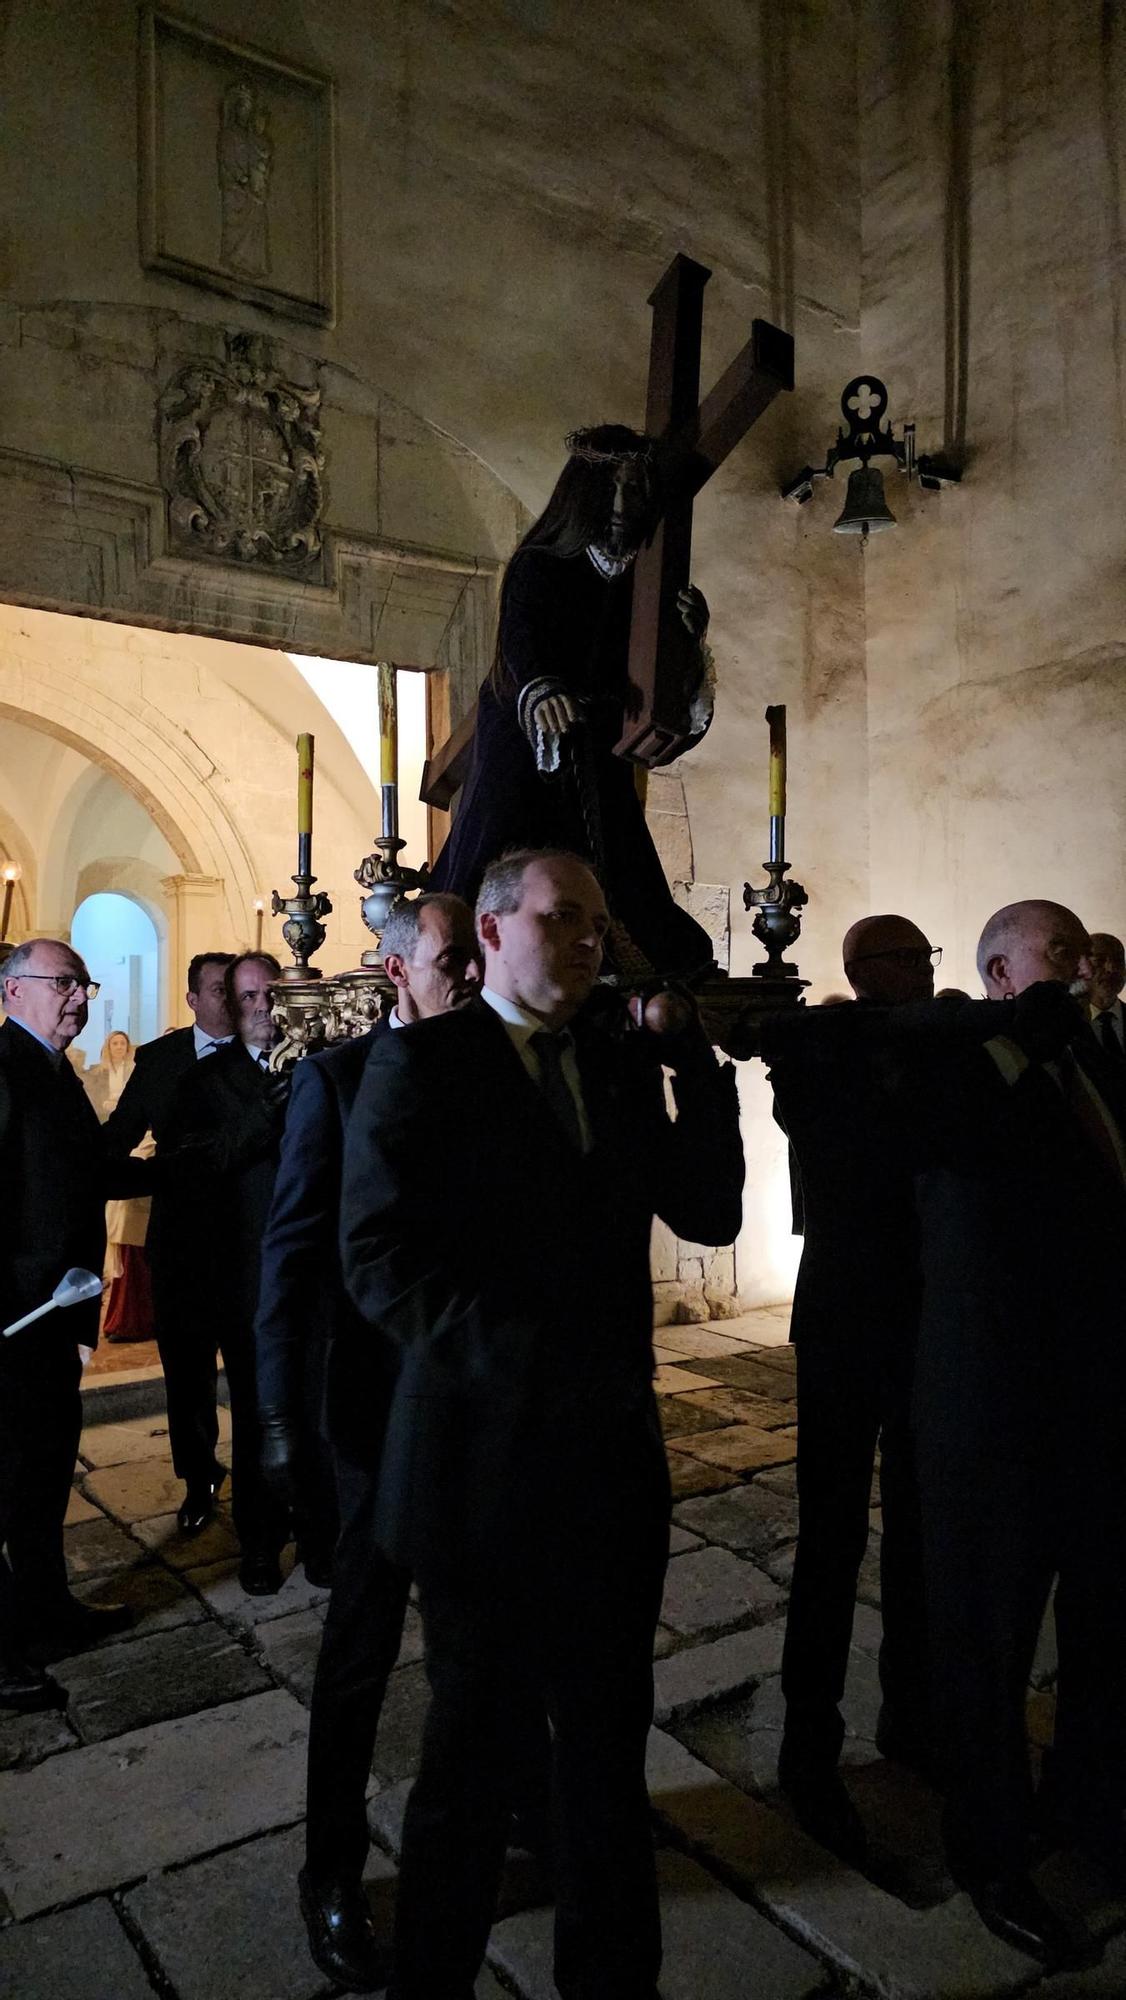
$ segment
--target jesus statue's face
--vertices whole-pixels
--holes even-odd
[[[650,494],[648,470],[644,461],[632,458],[618,461],[609,469],[612,483],[609,521],[601,547],[605,554],[618,560],[636,553],[644,537]]]

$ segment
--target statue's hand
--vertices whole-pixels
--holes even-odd
[[[692,638],[699,643],[703,640],[709,625],[709,607],[703,594],[695,585],[689,585],[677,593],[677,606],[682,621]]]
[[[573,697],[563,691],[544,696],[532,709],[532,717],[535,727],[545,735],[565,736],[578,720],[578,706]]]

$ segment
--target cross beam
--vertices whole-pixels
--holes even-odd
[[[672,261],[649,299],[653,314],[645,430],[662,440],[663,508],[651,540],[636,557],[629,660],[630,710],[616,754],[651,767],[672,760],[688,741],[683,691],[692,676],[694,645],[677,611],[677,594],[690,580],[693,499],[782,389],[793,389],[793,338],[764,320],[754,319],[750,339],[704,399],[698,401],[704,288],[711,274],[707,268],[680,253]],[[446,809],[467,774],[475,719],[472,712],[431,756],[424,773],[420,797],[429,805]]]

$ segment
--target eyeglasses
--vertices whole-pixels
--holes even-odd
[[[851,963],[863,963],[886,959],[907,968],[920,969],[928,963],[936,969],[941,964],[943,953],[942,947],[923,948],[901,947],[874,953],[862,954]]]
[[[21,973],[15,976],[21,979],[33,979],[49,982],[60,997],[67,997],[78,988],[82,989],[89,1000],[93,1000],[100,990],[100,982],[88,979],[81,979],[69,974],[40,974]]]

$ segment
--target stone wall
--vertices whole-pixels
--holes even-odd
[[[947,0],[933,7],[865,0],[861,46],[865,280],[861,323],[865,363],[887,374],[893,414],[917,418],[921,449],[942,445],[965,456],[965,484],[934,497],[889,481],[888,494],[903,526],[875,542],[863,558],[870,732],[872,902],[912,913],[948,951],[941,979],[977,991],[973,946],[987,914],[1010,899],[1046,894],[1076,909],[1090,927],[1123,933],[1126,920],[1123,765],[1126,758],[1126,636],[1124,632],[1126,389],[1123,373],[1126,12],[1088,0]]]

